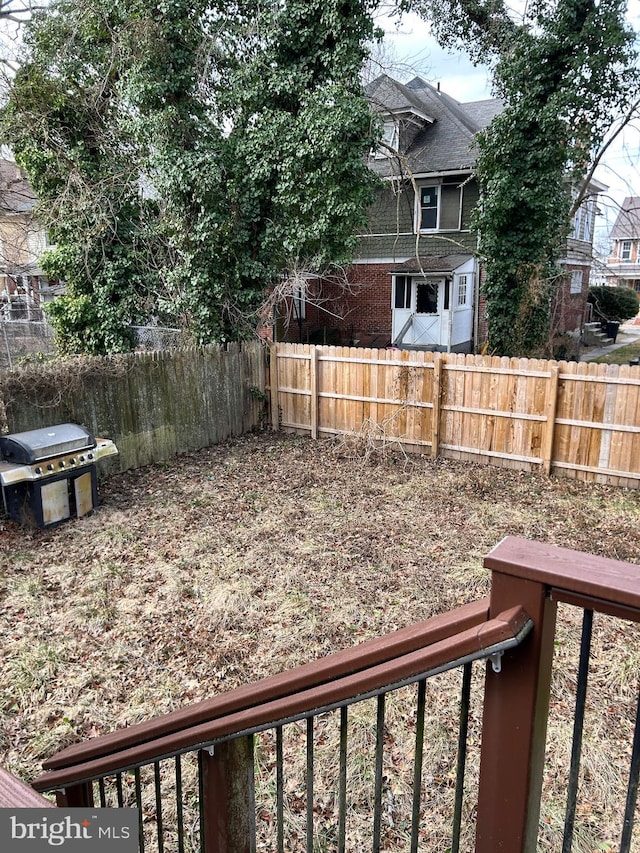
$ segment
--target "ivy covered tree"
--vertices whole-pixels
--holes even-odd
[[[105,4],[87,11],[72,3],[62,2],[55,15],[40,11],[25,34],[28,59],[18,71],[3,118],[4,139],[12,145],[18,163],[24,167],[40,200],[40,213],[56,246],[42,257],[42,268],[51,279],[63,278],[67,282],[68,294],[56,303],[51,315],[63,350],[118,351],[131,347],[125,327],[134,301],[132,282],[135,275],[136,257],[128,250],[140,215],[135,180],[127,154],[130,144],[120,129],[117,93],[118,78],[111,35],[122,23],[117,6]]]
[[[370,0],[293,0],[265,6],[255,0],[240,0],[236,3],[132,0],[89,0],[57,0],[29,26],[27,59],[15,81],[3,119],[4,139],[12,146],[40,198],[42,216],[58,246],[45,261],[47,273],[67,281],[67,296],[54,308],[53,319],[67,350],[112,351],[128,347],[127,328],[132,320],[163,311],[186,316],[198,342],[230,340],[250,333],[266,290],[292,266],[303,265],[314,273],[347,258],[371,197],[374,182],[362,157],[372,144],[372,125],[358,76],[373,30]]]
[[[492,66],[495,91],[506,107],[479,137],[480,152],[476,167],[483,198],[475,219],[487,275],[484,290],[487,299],[490,350],[505,355],[539,354],[548,340],[551,301],[562,274],[557,262],[579,197],[573,199],[570,190],[584,182],[615,118],[635,108],[639,94],[634,32],[624,24],[624,0],[539,0],[526,6],[523,18],[516,20],[505,0],[417,0],[407,4],[430,19],[442,44],[461,47]]]

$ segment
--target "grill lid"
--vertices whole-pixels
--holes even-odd
[[[93,435],[83,427],[75,424],[68,423],[9,435],[0,436],[0,455],[10,462],[22,464],[31,464],[43,459],[78,450],[96,447],[96,441]]]

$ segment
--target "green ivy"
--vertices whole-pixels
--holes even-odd
[[[55,0],[35,18],[27,34],[27,58],[14,83],[2,120],[2,134],[27,172],[41,200],[40,213],[58,247],[45,259],[48,274],[66,282],[68,296],[51,315],[65,350],[118,351],[127,345],[126,326],[159,313],[190,325],[197,342],[221,342],[251,335],[267,290],[294,264],[315,273],[349,258],[358,226],[363,226],[375,183],[363,157],[374,142],[369,110],[359,83],[359,72],[374,30],[370,0],[285,0],[278,4],[189,0],[113,0]]]
[[[570,225],[571,189],[583,179],[611,124],[638,99],[635,35],[624,23],[625,3],[620,0],[543,0],[528,5],[522,19],[516,22],[504,0],[418,0],[406,4],[432,20],[437,34],[445,46],[463,48],[492,67],[495,91],[504,103],[504,110],[479,137],[479,154],[476,166],[482,200],[474,219],[486,271],[484,290],[487,301],[490,351],[503,355],[534,355],[542,353],[549,338],[552,302],[563,277],[558,263]]]

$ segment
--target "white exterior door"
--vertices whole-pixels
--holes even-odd
[[[413,279],[413,301],[415,314],[412,326],[412,340],[406,342],[420,347],[442,346],[442,339],[445,279]]]
[[[447,327],[443,317],[445,301],[444,294],[445,278],[415,278],[407,276],[397,276],[395,280],[393,313],[392,318],[392,340],[400,345],[418,346],[428,348],[442,345],[441,336]]]

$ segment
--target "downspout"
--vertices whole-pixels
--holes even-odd
[[[473,340],[472,344],[473,352],[476,353],[479,351],[478,343],[479,325],[479,272],[476,258],[474,260],[473,283],[473,296],[474,300],[473,315]]]
[[[448,320],[448,330],[447,353],[451,352],[452,329],[453,325],[453,276],[449,279],[445,278],[445,287],[449,287],[449,298],[448,305],[449,303]]]

